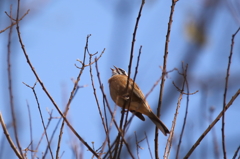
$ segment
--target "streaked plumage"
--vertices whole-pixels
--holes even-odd
[[[167,135],[169,132],[168,128],[161,121],[152,111],[149,105],[145,99],[144,95],[140,89],[137,85],[132,79],[129,79],[129,86],[127,91],[127,93],[125,88],[127,84],[128,77],[126,71],[120,68],[116,68],[114,65],[115,69],[111,69],[112,71],[112,76],[109,80],[109,85],[110,93],[111,97],[116,104],[121,107],[123,107],[125,102],[126,103],[129,101],[132,89],[134,83],[134,88],[132,93],[131,102],[129,108],[130,111],[134,113],[137,117],[144,121],[145,119],[142,114],[147,115],[156,126],[161,130],[164,135]],[[126,104],[127,108],[128,104]]]

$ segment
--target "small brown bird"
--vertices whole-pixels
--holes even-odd
[[[110,93],[111,97],[116,104],[121,107],[123,107],[126,102],[127,104],[124,106],[130,111],[139,118],[144,121],[145,121],[145,119],[142,114],[143,114],[149,117],[154,124],[161,130],[164,135],[168,135],[169,131],[168,129],[164,124],[152,111],[149,105],[145,99],[144,95],[136,83],[134,83],[132,79],[129,79],[129,83],[127,91],[127,93],[125,87],[126,87],[128,78],[128,74],[122,69],[114,66],[116,68],[114,69],[111,68],[112,72],[112,76],[109,80],[109,85]],[[127,103],[130,99],[130,97],[133,85],[134,85],[133,91],[132,93],[130,107]]]

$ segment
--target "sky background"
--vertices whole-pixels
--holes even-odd
[[[105,48],[105,52],[98,62],[99,69],[105,92],[113,110],[115,105],[109,95],[108,80],[111,76],[110,68],[114,65],[127,71],[133,31],[141,2],[140,0],[103,0],[73,1],[26,0],[21,2],[21,16],[30,8],[29,14],[20,23],[21,36],[27,52],[32,63],[40,78],[55,101],[62,110],[66,104],[73,86],[72,78],[76,79],[80,70],[73,65],[81,66],[77,59],[82,60],[87,35],[92,34],[88,41],[90,53],[101,52]],[[190,92],[200,91],[198,93],[190,96],[188,119],[179,158],[182,158],[215,117],[219,114],[222,108],[225,77],[232,36],[240,25],[240,2],[232,0],[225,1],[213,0],[192,0],[191,2],[184,0],[179,0],[175,8],[168,51],[169,51],[167,70],[177,68],[182,71],[181,63],[188,64],[188,76]],[[137,33],[132,70],[134,72],[139,48],[142,44],[142,53],[136,81],[144,94],[148,93],[153,85],[161,76],[161,67],[163,63],[163,58],[171,1],[147,0],[144,6]],[[33,127],[33,146],[37,144],[43,131],[38,109],[32,90],[24,85],[22,81],[31,86],[35,83],[36,79],[29,66],[21,49],[14,26],[11,41],[11,56],[14,103],[16,110],[21,146],[26,149],[30,142],[30,136],[27,101],[31,111]],[[81,77],[79,85],[88,85],[79,90],[72,102],[68,116],[69,120],[77,131],[90,146],[92,141],[96,149],[100,147],[105,137],[94,96],[88,66]],[[0,35],[0,57],[1,61],[0,68],[1,73],[0,82],[0,109],[5,121],[8,126],[11,122],[9,95],[7,75],[7,47],[9,29]],[[173,85],[173,81],[180,86],[181,76],[175,71],[168,74],[164,90],[163,103],[161,114],[161,119],[170,130],[179,94]],[[231,159],[240,142],[239,109],[240,99],[238,98],[226,113],[225,129],[227,154]],[[214,128],[216,135],[211,131],[196,149],[190,158],[210,158],[214,157],[213,135],[216,137],[218,154],[222,159],[221,130],[221,121]],[[227,103],[239,88],[240,84],[240,37],[238,34],[235,39],[234,53],[232,59],[227,99]],[[148,119],[144,122],[134,117],[127,134],[127,139],[134,141],[134,131],[138,136],[139,140],[143,138],[144,132],[147,131],[152,153],[154,149],[154,124]],[[60,116],[38,83],[36,86],[36,90],[45,123],[49,120],[48,110],[53,110],[53,117],[60,117]],[[61,152],[65,151],[62,158],[74,157],[70,148],[73,142],[80,144],[68,128],[64,128]],[[179,113],[170,158],[175,158],[176,148],[183,121],[186,102],[186,97],[184,95]],[[0,1],[0,30],[6,28],[10,22],[4,11],[9,12],[11,3],[13,7],[13,14],[16,15],[16,1]],[[0,158],[16,158],[4,137],[0,135],[2,148]],[[147,99],[152,108],[156,112],[159,90],[159,84]],[[96,74],[95,65],[93,65],[93,75],[98,97],[103,110],[102,97]],[[164,135],[160,134],[159,143],[160,158],[162,157],[167,139]],[[140,151],[141,158],[150,158],[146,140],[140,144],[144,149]],[[39,158],[46,148],[46,140],[44,139],[37,154]],[[48,134],[52,134],[58,120],[53,119],[48,130]],[[85,147],[81,150],[85,158],[91,158],[91,154]],[[58,131],[52,143],[54,155],[57,144]],[[121,109],[117,108],[116,121],[120,121]],[[111,132],[112,141],[118,132],[114,128]],[[216,108],[213,113],[208,112],[210,107]],[[9,128],[10,133],[13,128]]]

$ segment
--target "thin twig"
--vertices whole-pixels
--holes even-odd
[[[140,159],[139,150],[138,142],[137,137],[136,131],[134,132],[135,136],[135,140],[137,152],[138,159]]]
[[[178,146],[177,145],[176,159],[178,159],[179,155],[180,148],[181,144],[184,131],[186,123],[188,113],[189,99],[189,95],[190,95],[189,91],[189,87],[187,77],[187,71],[188,65],[186,65],[186,71],[185,69],[184,74],[183,76],[186,84],[187,92],[187,97],[186,106],[184,119],[182,127],[181,132],[179,139]],[[183,90],[182,93],[184,94]]]
[[[199,90],[194,91],[196,92],[191,93],[187,92],[189,93],[181,92],[182,90],[173,82],[172,82],[175,87],[176,89],[177,87],[177,90],[183,94],[188,95],[193,95],[199,92]]]
[[[128,68],[128,77],[126,87],[126,92],[128,91],[129,81],[131,73],[132,60],[133,60],[134,49],[136,38],[136,37],[138,26],[140,19],[143,7],[145,3],[145,0],[142,0],[142,1],[138,14],[135,25],[132,39],[132,43],[130,52],[130,56]],[[122,115],[120,121],[120,128],[121,130],[122,126],[125,112],[124,114],[125,106],[130,107],[131,100],[131,96],[130,94],[130,98],[128,104],[129,105],[125,105],[128,103],[125,102],[122,109]],[[120,140],[119,139],[120,144],[118,143],[115,145],[117,146],[116,149],[119,149],[118,154],[114,153],[117,155],[113,156],[116,158],[118,156],[119,159],[122,148],[122,144],[123,146],[122,142],[124,141]],[[126,127],[127,119],[129,111],[127,111],[125,119],[125,129]],[[133,83],[132,90],[134,87],[134,81]],[[124,130],[123,133],[125,134]],[[120,146],[120,148],[117,147]],[[131,94],[133,93],[132,91]]]
[[[240,93],[240,88],[231,99],[225,107],[225,109],[221,111],[217,117],[215,119],[208,127],[199,138],[191,148],[185,156],[184,159],[185,159],[189,158],[192,153],[195,149],[200,143],[202,140],[212,128],[220,119],[222,116],[233,103]]]
[[[150,146],[146,132],[143,133],[145,133],[145,137],[147,142],[148,148],[151,158],[152,159],[153,159],[153,158]]]
[[[236,32],[232,35],[232,40],[230,52],[228,64],[227,69],[226,75],[225,86],[223,98],[223,105],[222,110],[223,108],[222,124],[222,146],[224,159],[227,159],[226,149],[225,140],[225,115],[224,111],[226,103],[226,99],[228,87],[228,82],[230,71],[231,62],[233,53],[234,41],[235,36],[236,36],[240,29],[240,27],[239,27]]]
[[[0,30],[0,34],[3,33],[3,32],[17,24],[17,22],[12,22],[11,25],[2,30]],[[20,21],[29,13],[30,9],[28,10],[27,11],[18,21],[19,22]],[[12,19],[14,19],[12,17],[7,14],[7,12],[5,12],[11,20]],[[11,13],[10,14],[11,16]]]
[[[29,151],[32,153],[35,151],[31,149],[28,148],[32,145],[33,145],[32,142],[32,140],[29,145],[28,144],[27,148],[23,149],[24,152],[25,150],[24,157],[27,157],[28,150]]]
[[[31,144],[33,141],[32,128],[32,124],[31,113],[28,101],[26,101],[28,110],[29,121],[30,133],[30,138]],[[31,151],[31,158],[33,159],[34,158],[33,155],[33,151]],[[33,150],[33,145],[32,143],[31,146],[31,150]]]
[[[130,110],[129,109],[131,102],[131,98],[133,94],[133,91],[137,75],[138,71],[138,68],[139,64],[142,51],[142,46],[140,46],[138,54],[137,63],[136,68],[135,66],[135,71],[133,79],[132,90],[130,91],[130,95],[128,96],[130,96],[129,100],[130,102],[128,103],[126,102],[123,107],[122,110],[122,116],[120,122],[120,127],[121,129],[123,122],[124,124],[123,130],[124,136],[127,131],[128,126],[132,120],[134,115],[134,113],[132,116],[129,121],[128,123],[128,119],[127,121],[129,112],[130,111],[127,111],[125,118],[125,120],[123,120],[124,118],[123,118],[125,113],[124,112],[126,104],[127,104],[128,110]],[[120,147],[118,153],[118,157],[116,158],[119,158],[121,153],[123,142],[122,138],[120,141]],[[125,90],[128,91],[128,88]],[[129,77],[128,78],[129,80]],[[117,146],[118,148],[118,145]]]
[[[140,19],[142,10],[145,3],[145,0],[142,0],[142,1],[138,14],[135,25],[132,39],[132,43],[130,52],[130,56],[128,68],[128,77],[126,86],[125,90],[126,92],[128,91],[129,81],[131,73],[132,60],[133,60],[134,49],[136,38],[136,37],[138,26]],[[122,113],[120,121],[120,129],[122,129],[122,127],[124,119],[126,105],[129,109],[131,101],[131,96],[133,92],[132,90],[129,101],[127,106],[127,102],[125,102],[122,108]],[[122,149],[123,143],[122,145],[123,140],[117,140],[117,143],[115,149],[120,150],[115,152],[114,158],[119,158]],[[127,119],[129,111],[127,111],[125,119],[125,122],[123,132],[125,135],[125,131],[124,133],[127,123]],[[133,91],[134,85],[134,81],[133,84],[132,89]],[[136,72],[135,73],[136,75]],[[119,142],[121,143],[118,143]]]
[[[133,92],[135,85],[134,87],[136,79],[136,78],[138,71],[139,64],[141,55],[142,46],[140,46],[138,55],[137,62],[135,69],[134,77],[133,80],[132,89],[130,93],[130,97],[129,101],[130,101],[127,106],[128,108],[129,109],[131,101],[131,97],[133,96]],[[127,121],[129,112],[128,110],[125,117],[125,121],[123,129],[123,133],[125,134],[127,130],[128,126],[130,123],[130,121],[132,121],[134,115],[133,114],[128,123],[128,119]],[[121,139],[120,143],[120,145],[119,156],[121,151],[123,141]],[[122,110],[124,111],[125,105]],[[143,7],[144,4],[143,3],[141,7]],[[125,113],[122,113],[122,117],[124,114]],[[140,9],[139,13],[141,11]],[[143,0],[142,2],[144,2]],[[141,16],[141,13],[140,14]],[[120,122],[121,124],[121,121]]]
[[[50,143],[52,143],[54,136],[61,121],[61,117],[58,121],[51,135],[50,139]],[[47,128],[50,123],[51,120],[54,119],[58,118],[60,117],[52,117],[52,114],[53,110],[50,112],[49,113],[50,116],[48,120],[48,124],[46,128]],[[48,147],[47,149],[46,147],[44,155],[45,154],[46,154],[48,150]]]
[[[176,110],[174,116],[174,118],[172,126],[169,137],[168,136],[168,141],[165,148],[164,157],[162,158],[167,159],[169,158],[169,156],[172,144],[173,137],[174,135],[174,131],[177,119],[178,113],[180,107],[183,94],[187,78],[186,79],[187,75],[187,72],[188,66],[187,64],[184,70],[184,66],[182,63],[183,69],[183,75],[182,73],[183,79],[184,79],[182,84],[182,88],[180,92],[177,104]]]
[[[111,121],[109,125],[108,133],[106,134],[106,138],[102,146],[102,148],[99,156],[101,157],[102,154],[104,154],[104,149],[107,142],[111,143],[110,142],[109,138],[110,134],[109,136],[110,132],[111,128],[112,128],[113,120],[112,118]],[[108,145],[109,146],[109,150],[108,151],[104,157],[109,153],[110,155],[110,157],[108,158],[113,159],[112,154],[112,147],[114,146]],[[117,111],[117,106],[116,105],[113,113],[115,119],[116,109]]]
[[[162,104],[163,94],[164,86],[165,82],[165,78],[167,67],[168,48],[168,46],[170,39],[171,28],[173,20],[173,15],[175,6],[177,1],[173,0],[172,1],[172,3],[170,13],[168,24],[167,32],[166,37],[164,53],[163,69],[162,72],[162,78],[160,86],[160,90],[158,104],[157,111],[157,115],[160,119],[160,113]],[[156,126],[155,131],[155,159],[159,159],[158,144],[158,129]]]
[[[151,94],[154,89],[158,84],[161,80],[162,79],[162,75],[154,84],[152,87],[145,96],[145,99]],[[175,68],[169,71],[167,71],[167,74],[174,71],[174,70],[178,70]]]
[[[71,101],[72,101],[76,93],[78,86],[77,88],[78,84],[78,83],[85,67],[84,67],[86,56],[87,49],[88,45],[88,40],[91,35],[88,35],[86,39],[86,43],[84,51],[84,55],[83,59],[82,68],[81,68],[76,81],[75,80],[73,88],[70,94],[69,100],[68,101],[64,112],[64,116],[66,117],[68,112],[70,108]],[[59,156],[60,146],[62,138],[63,131],[64,127],[65,123],[64,125],[64,121],[63,119],[62,123],[59,133],[58,144],[56,152],[56,159],[60,158],[57,156]]]
[[[134,87],[138,71],[138,69],[140,61],[141,54],[142,50],[142,46],[140,46],[138,55],[137,59],[137,63],[135,69],[133,80],[133,83],[131,92],[129,101],[130,101],[128,104],[128,107],[130,107],[130,102],[131,104],[131,98],[133,94]],[[127,129],[130,124],[131,120],[132,121],[134,115],[133,113],[128,123],[128,119],[127,121],[129,112],[129,110],[126,114],[125,118],[125,122],[123,130],[125,134],[127,131]],[[141,1],[144,3],[145,3],[145,1]]]
[[[134,29],[132,40],[132,42],[130,54],[130,58],[128,68],[128,79],[127,83],[126,88],[128,88],[129,81],[131,73],[132,59],[133,59],[134,49],[136,38],[136,37],[138,26],[140,19],[143,7],[145,3],[145,0],[142,0],[142,1],[139,12],[138,13],[138,17],[137,17]]]
[[[103,51],[101,53],[94,61],[89,63],[89,64],[86,65],[81,60],[77,59],[78,62],[80,62],[83,66],[82,67],[79,67],[75,64],[76,67],[80,69],[82,69],[82,67],[86,67],[89,66],[93,64],[100,59],[104,52],[105,52],[106,49],[104,48]],[[98,52],[95,53],[94,54],[91,54],[91,56],[93,56],[96,55]],[[87,50],[88,50],[88,47]],[[90,53],[89,54],[90,54]],[[90,55],[89,55],[90,56]]]
[[[34,159],[36,156],[37,151],[38,153],[38,148],[39,148],[45,134],[45,132],[44,130],[39,141],[34,152],[35,152],[34,155]],[[52,118],[52,113],[53,111],[47,113],[50,115],[50,116],[48,120],[48,123],[46,125],[46,130],[47,130],[51,122],[51,120],[53,117]],[[47,146],[47,148],[48,148],[48,147]]]
[[[47,130],[46,128],[42,114],[42,113],[39,101],[38,100],[37,93],[36,95],[35,87],[37,82],[36,81],[33,87],[32,87],[28,85],[23,82],[23,84],[24,84],[28,87],[32,89],[35,99],[37,103],[40,116],[41,120],[44,130],[44,134],[45,134],[48,145],[49,146],[47,146],[50,151],[50,152],[52,159],[54,158],[53,155],[50,145],[50,143],[47,132],[46,130]],[[43,158],[43,159],[45,158],[47,153],[44,153]]]
[[[140,20],[143,7],[145,3],[145,0],[142,0],[142,1],[138,14],[135,25],[132,39],[132,43],[131,47],[129,63],[128,68],[128,77],[126,87],[126,92],[128,91],[130,75],[131,75],[131,69],[133,57],[134,51],[134,49],[136,38],[138,26]],[[120,128],[122,128],[123,118],[124,114],[124,110],[126,106],[126,103],[125,103],[122,109],[122,114],[120,122]],[[133,78],[133,82],[132,91],[131,89],[130,97],[129,101],[130,101],[127,106],[128,108],[130,107],[132,92],[133,94],[134,84],[135,79],[134,79]],[[125,130],[127,126],[127,120],[129,111],[127,111],[125,119],[125,122],[123,132],[125,135]],[[122,142],[123,142],[121,139],[120,145],[118,143],[116,148],[118,149],[118,146],[120,146],[119,150],[118,155],[118,159],[120,156],[120,155],[122,148]],[[139,51],[138,61],[140,60],[140,56],[142,47],[141,45]],[[135,77],[136,78],[137,71],[135,71]]]
[[[95,62],[96,61],[92,62],[91,61],[93,55],[94,57],[94,54],[90,54],[89,52],[89,58],[90,74],[92,84],[93,92],[95,99],[98,109],[99,113],[102,123],[103,127],[105,131],[106,136],[106,140],[108,144],[109,150],[111,146],[110,147],[110,143],[109,130],[107,124],[108,123],[106,113],[105,116],[105,122],[104,119],[100,106],[96,92],[96,89],[94,83],[92,71],[92,65],[90,65],[90,64]],[[102,154],[103,154],[104,148],[106,146],[103,146],[101,150],[101,152],[99,156],[100,158]],[[112,154],[110,150],[110,158],[112,158]],[[104,143],[103,145],[105,145]]]

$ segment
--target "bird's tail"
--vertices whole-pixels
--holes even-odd
[[[151,119],[151,120],[158,128],[159,129],[160,129],[162,133],[166,136],[169,132],[168,128],[167,128],[161,120],[152,112],[147,116]]]

